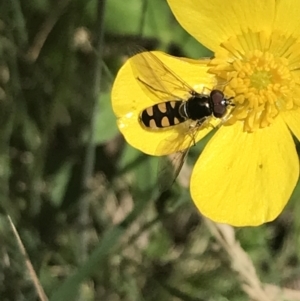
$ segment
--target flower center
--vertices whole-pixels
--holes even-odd
[[[264,89],[267,85],[272,83],[272,76],[266,71],[256,71],[258,72],[254,72],[250,77],[250,79],[252,86],[258,90]]]
[[[232,124],[238,121],[242,121],[244,125],[244,130],[250,132],[269,126],[281,111],[294,109],[300,106],[300,43],[297,43],[294,39],[281,36],[276,32],[268,38],[264,32],[258,33],[247,32],[247,33],[230,39],[220,46],[210,64],[211,66],[209,72],[217,75],[219,79],[226,82],[226,86],[224,90],[226,96],[233,96],[236,107],[232,112],[232,116],[228,120],[227,124]]]

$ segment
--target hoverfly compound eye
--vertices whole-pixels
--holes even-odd
[[[224,94],[222,91],[218,90],[214,89],[216,90],[212,90],[210,94],[210,101],[213,115],[217,118],[221,118],[225,115],[226,111],[226,107],[227,107],[226,103],[226,99],[224,98]]]

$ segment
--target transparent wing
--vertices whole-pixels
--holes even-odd
[[[159,59],[156,55],[151,52],[146,51],[135,55],[131,59],[131,64],[134,75],[146,93],[150,92],[152,97],[154,96],[159,99],[163,101],[178,99],[185,100],[191,95],[193,88],[190,86],[176,74]]]
[[[159,190],[161,193],[167,190],[172,186],[179,174],[186,159],[189,149],[196,144],[195,138],[198,132],[203,126],[205,119],[197,123],[192,127],[190,127],[188,131],[183,135],[178,136],[176,140],[174,139],[169,141],[169,147],[174,147],[174,149],[181,144],[185,143],[186,147],[182,150],[180,150],[171,155],[162,157],[159,162],[158,173],[158,182]]]
[[[158,180],[158,184],[160,193],[161,193],[171,188],[179,174],[186,159],[189,149],[189,148],[186,149],[178,152],[167,157],[162,157],[159,161]]]

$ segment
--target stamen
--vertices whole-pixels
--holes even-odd
[[[297,80],[297,72],[300,72],[300,43],[296,41],[293,37],[287,37],[275,31],[270,37],[264,32],[254,33],[250,31],[239,36],[232,37],[221,45],[219,50],[215,54],[215,58],[210,62],[211,67],[209,72],[215,74],[223,81],[227,81],[228,83],[224,91],[227,96],[234,97],[234,102],[236,106],[232,112],[232,116],[226,123],[232,124],[238,121],[242,121],[244,125],[244,130],[250,132],[269,126],[281,111],[290,110],[299,107],[300,101],[300,96],[296,91],[300,92],[300,84]]]

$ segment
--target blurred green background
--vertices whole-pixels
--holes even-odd
[[[291,289],[288,299],[280,292],[272,300],[299,300],[300,278],[299,258],[300,254],[300,190],[298,186],[283,213],[274,222],[255,228],[235,229],[236,245],[231,245],[214,231],[218,228],[199,215],[191,200],[183,178],[171,190],[159,197],[157,186],[157,159],[145,155],[127,145],[118,131],[110,102],[110,90],[117,71],[126,59],[131,48],[138,45],[149,50],[158,49],[174,55],[195,58],[212,55],[209,51],[200,45],[181,28],[174,18],[165,0],[56,0],[11,0],[0,2],[0,132],[0,185],[1,201],[0,224],[0,301],[47,300],[37,296],[37,291],[6,215],[10,215],[19,233],[42,288],[50,300],[103,300],[107,301],[130,300],[181,300],[188,301],[221,300],[269,300],[257,289],[268,283]],[[207,138],[192,149],[186,169],[190,169],[204,147]],[[253,276],[253,263],[261,283]],[[256,289],[247,291],[248,286]]]

